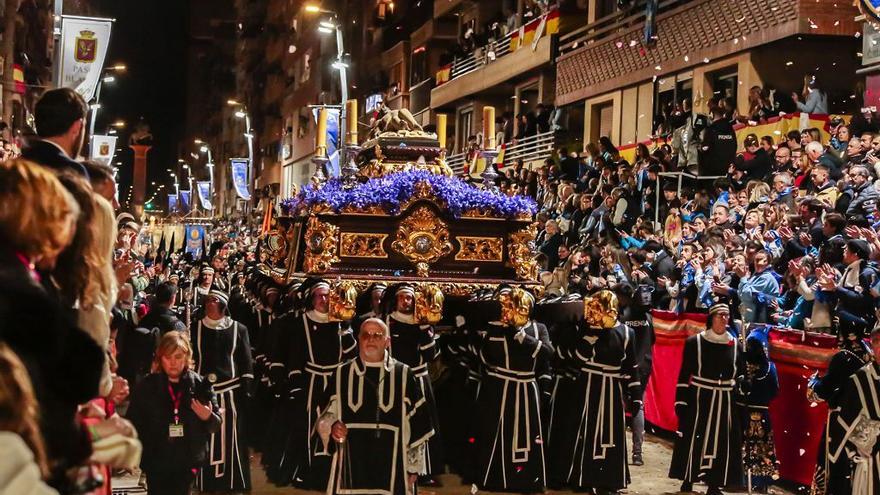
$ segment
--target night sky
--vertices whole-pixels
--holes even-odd
[[[106,66],[123,63],[127,66],[127,72],[102,88],[101,107],[96,125],[96,134],[104,133],[110,123],[123,119],[128,125],[120,134],[116,161],[122,161],[119,172],[120,199],[123,203],[131,185],[132,152],[127,147],[128,135],[134,124],[142,118],[150,125],[154,138],[154,146],[149,155],[146,199],[150,199],[155,189],[150,182],[170,184],[166,170],[176,165],[178,144],[182,136],[185,116],[187,27],[188,1],[177,0],[122,1],[116,0],[93,0],[97,16],[115,18]],[[165,200],[157,196],[156,203],[164,206]]]

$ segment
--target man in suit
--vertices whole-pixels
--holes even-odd
[[[83,145],[85,134],[85,122],[88,112],[88,106],[83,98],[69,87],[46,91],[35,105],[35,125],[38,138],[30,140],[29,144],[22,153],[22,158],[29,160],[59,172],[69,170],[88,179],[88,174],[84,166],[75,161]]]

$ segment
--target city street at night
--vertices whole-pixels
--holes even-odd
[[[329,495],[678,495],[880,495],[880,0],[1,0],[0,5],[0,395],[0,495],[324,494]]]

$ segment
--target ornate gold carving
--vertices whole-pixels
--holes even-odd
[[[535,303],[535,299],[533,295],[524,289],[518,287],[507,290],[503,290],[498,297],[501,304],[501,320],[505,325],[517,327],[521,327],[529,322],[532,309]]]
[[[519,279],[532,281],[537,279],[537,263],[533,254],[531,245],[535,239],[538,224],[534,223],[526,227],[509,235],[508,250],[510,260],[509,264],[515,268],[516,274]]]
[[[345,232],[341,234],[340,245],[340,256],[344,257],[367,258],[387,258],[388,256],[383,244],[388,235],[387,234],[365,233],[357,233]]]
[[[400,253],[416,266],[418,277],[427,277],[430,264],[451,253],[453,248],[449,238],[449,233],[446,223],[439,218],[430,207],[424,205],[416,208],[400,223],[395,240],[392,245],[393,249]]]
[[[386,216],[388,215],[383,208],[378,205],[374,205],[363,208],[360,208],[350,205],[341,209],[341,213],[345,214],[356,215]]]
[[[337,254],[337,250],[339,227],[329,223],[320,221],[317,216],[311,216],[308,222],[307,230],[305,238],[306,246],[303,268],[306,273],[321,273],[327,271],[334,263],[339,261]]]
[[[279,264],[287,257],[288,251],[288,245],[284,230],[278,229],[274,229],[268,232],[264,240],[264,245],[270,258],[274,264]]]
[[[329,297],[329,316],[332,321],[349,321],[353,319],[356,314],[356,301],[358,294],[355,284],[350,281],[344,280],[339,280],[332,285]]]
[[[590,327],[608,329],[614,327],[617,321],[618,313],[618,300],[614,292],[607,290],[601,290],[595,294],[584,299],[584,320]]]
[[[415,294],[415,301],[414,312],[416,320],[421,324],[435,324],[441,321],[443,313],[444,295],[440,288],[435,284],[430,283],[418,287]]]
[[[460,248],[454,258],[459,261],[478,261],[499,262],[503,261],[503,243],[502,238],[494,237],[479,237],[459,236],[455,238],[460,243]]]

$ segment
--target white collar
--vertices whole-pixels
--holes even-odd
[[[845,287],[850,288],[859,287],[859,281],[861,258],[847,266],[844,272],[844,276],[841,278],[840,287]]]
[[[416,324],[415,320],[414,315],[408,314],[404,314],[398,311],[395,311],[390,314],[391,318],[399,322],[409,324]]]
[[[202,320],[203,325],[211,329],[223,329],[227,328],[233,324],[233,320],[229,316],[225,316],[219,320],[215,320],[208,318],[210,317],[204,316]]]
[[[704,339],[712,343],[719,344],[729,344],[733,339],[729,332],[725,331],[721,336],[710,329],[707,329],[700,333]]]
[[[307,318],[317,323],[329,323],[329,313],[322,313],[313,309],[306,312]]]

